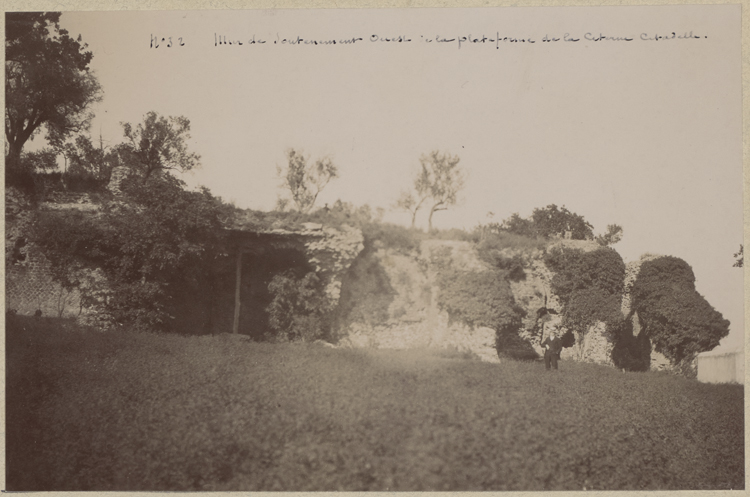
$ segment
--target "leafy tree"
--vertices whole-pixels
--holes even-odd
[[[424,202],[428,197],[427,193],[424,193],[418,200],[415,196],[414,192],[407,191],[403,191],[395,204],[395,209],[402,210],[409,212],[411,215],[411,228],[415,228],[416,216]]]
[[[738,252],[734,254],[735,259],[736,259],[733,265],[733,267],[743,267],[744,265],[744,249],[742,243]]]
[[[684,260],[674,257],[668,256],[647,261],[642,264],[632,290],[632,309],[637,312],[654,347],[675,363],[691,359],[700,352],[710,350],[718,345],[721,339],[729,333],[729,322],[704,299],[695,289],[695,277],[691,267]]]
[[[589,223],[581,216],[570,211],[565,206],[558,208],[555,204],[551,204],[542,209],[538,208],[533,211],[531,218],[536,234],[545,238],[550,238],[554,236],[563,236],[567,230],[571,232],[571,238],[580,240],[593,238],[593,226]]]
[[[298,211],[305,213],[309,212],[314,205],[318,196],[331,180],[338,177],[338,169],[328,157],[319,159],[313,163],[308,164],[308,159],[301,152],[291,149],[286,151],[288,162],[286,168],[277,167],[277,174],[282,178],[284,187],[289,190],[293,201]],[[278,205],[283,208],[286,202],[282,201]]]
[[[88,70],[92,55],[80,38],[71,38],[66,30],[59,27],[60,12],[7,12],[6,17],[5,110],[6,166],[9,173],[17,172],[24,144],[45,126],[50,134],[61,136],[87,129],[93,114],[89,111],[91,104],[101,99],[101,89],[96,77]]]
[[[129,123],[122,123],[125,137],[127,141],[123,146],[119,147],[118,152],[123,163],[130,167],[132,171],[142,178],[144,184],[151,176],[170,171],[186,172],[199,166],[200,156],[187,150],[187,142],[190,138],[190,121],[183,116],[175,117],[169,117],[159,116],[156,112],[152,111],[147,113],[143,122],[134,127]]]
[[[445,210],[458,202],[458,193],[464,188],[466,173],[459,165],[460,158],[447,153],[442,153],[438,151],[433,151],[420,157],[420,169],[414,180],[412,190],[402,192],[396,203],[397,209],[406,210],[412,214],[412,227],[414,227],[416,215],[425,202],[429,202],[430,208],[428,219],[428,229],[432,232],[432,219],[435,212]]]
[[[570,232],[571,238],[581,240],[594,238],[592,225],[581,216],[570,211],[564,206],[559,208],[553,203],[544,208],[535,208],[529,218],[525,219],[515,213],[501,224],[501,229],[513,233],[529,237],[541,237],[546,238],[561,237]],[[617,225],[613,225],[611,238],[617,236]]]
[[[607,231],[603,234],[596,237],[596,241],[603,246],[609,246],[614,244],[618,242],[622,239],[623,234],[623,230],[621,226],[614,224],[607,226]]]
[[[458,193],[464,188],[466,173],[459,167],[460,157],[434,151],[429,154],[420,158],[421,173],[415,184],[417,191],[426,187],[432,205],[430,209],[428,220],[428,230],[432,232],[432,219],[435,212],[445,210],[450,206],[455,205],[458,200]]]
[[[104,181],[109,179],[112,169],[120,164],[119,156],[117,150],[108,150],[104,147],[100,137],[99,147],[95,145],[89,136],[81,134],[77,136],[72,142],[64,143],[60,148],[65,161],[65,172],[70,175],[92,177]]]
[[[518,213],[513,213],[511,217],[503,221],[499,228],[502,230],[519,235],[530,237],[535,237],[536,233],[534,229],[534,225],[531,219],[522,219]]]
[[[558,249],[548,252],[545,257],[545,264],[555,273],[551,282],[551,289],[563,305],[562,324],[576,335],[579,357],[583,354],[584,339],[589,327],[599,321],[603,321],[611,332],[619,329],[622,319],[620,311],[625,272],[625,265],[618,253],[610,248],[604,248],[584,253],[582,250]]]
[[[46,147],[38,151],[21,153],[20,164],[21,169],[30,173],[35,172],[42,172],[51,171],[57,168],[57,154],[53,149]]]

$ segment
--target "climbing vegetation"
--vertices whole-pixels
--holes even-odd
[[[699,352],[710,350],[718,345],[721,339],[728,335],[730,323],[717,311],[695,290],[695,277],[691,267],[683,260],[676,257],[666,256],[647,261],[642,264],[632,290],[633,309],[637,312],[655,349],[674,362],[679,362],[692,358]]]

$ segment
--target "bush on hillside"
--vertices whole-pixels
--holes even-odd
[[[483,261],[495,268],[506,271],[511,281],[522,281],[526,276],[524,268],[530,254],[545,247],[547,242],[541,238],[509,232],[502,229],[498,223],[489,223],[475,228],[473,234],[477,256]]]
[[[555,273],[551,281],[552,292],[557,295],[563,306],[562,325],[574,331],[579,338],[578,343],[582,344],[583,338],[589,327],[599,321],[604,322],[609,331],[617,330],[621,324],[622,318],[620,310],[624,281],[625,265],[618,253],[609,247],[587,252],[575,249],[555,248],[545,255],[545,264]]]
[[[644,325],[647,333],[656,350],[662,353],[674,363],[691,360],[697,353],[713,349],[729,331],[729,322],[704,299],[695,289],[695,277],[691,268],[684,260],[671,256],[667,256],[647,261],[642,264],[632,290],[632,307],[638,314]]]
[[[81,287],[78,270],[82,267],[101,267],[110,283],[109,297],[101,305],[115,322],[147,328],[166,329],[171,318],[167,308],[175,289],[212,287],[211,280],[216,277],[215,265],[223,256],[225,234],[220,220],[230,208],[206,189],[191,191],[184,190],[184,183],[169,175],[151,177],[147,182],[134,177],[122,184],[123,197],[116,202],[104,202],[99,213],[56,211],[42,211],[30,239],[40,247],[51,262],[54,276],[66,288]],[[211,299],[207,297],[203,302],[208,306]]]
[[[406,254],[410,254],[419,253],[420,246],[420,242],[428,237],[421,231],[393,224],[387,223],[373,222],[361,227],[365,241],[365,245],[372,246],[377,243],[377,246],[394,250]]]
[[[516,304],[508,281],[504,272],[497,271],[471,272],[447,269],[441,272],[438,279],[438,283],[440,290],[438,294],[438,304],[440,308],[448,312],[451,319],[476,327],[488,327],[496,330],[517,331],[520,327],[521,319],[525,314],[522,308]]]
[[[499,226],[501,230],[529,237],[540,237],[545,238],[562,237],[569,231],[572,239],[585,240],[593,239],[593,226],[581,216],[568,210],[565,206],[559,208],[553,203],[544,208],[535,208],[529,218],[521,218],[516,212]]]
[[[296,276],[292,270],[275,275],[269,284],[269,291],[273,298],[267,309],[269,316],[269,324],[274,331],[274,335],[267,338],[279,342],[300,341],[312,341],[326,337],[330,330],[330,318],[332,309],[323,289],[321,281],[313,271],[301,277]]]

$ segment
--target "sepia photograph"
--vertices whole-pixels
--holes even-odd
[[[5,10],[5,486],[5,491],[568,491],[745,490],[742,5],[428,8],[249,8],[238,10]]]

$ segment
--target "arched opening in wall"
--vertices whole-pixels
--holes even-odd
[[[626,371],[648,371],[650,367],[652,345],[650,340],[644,332],[637,313],[633,313],[628,319],[624,320],[622,324],[615,334],[615,341],[612,353],[612,359],[615,366]]]
[[[576,336],[571,330],[567,330],[560,338],[561,340],[561,344],[563,348],[569,348],[573,347],[576,343]]]

